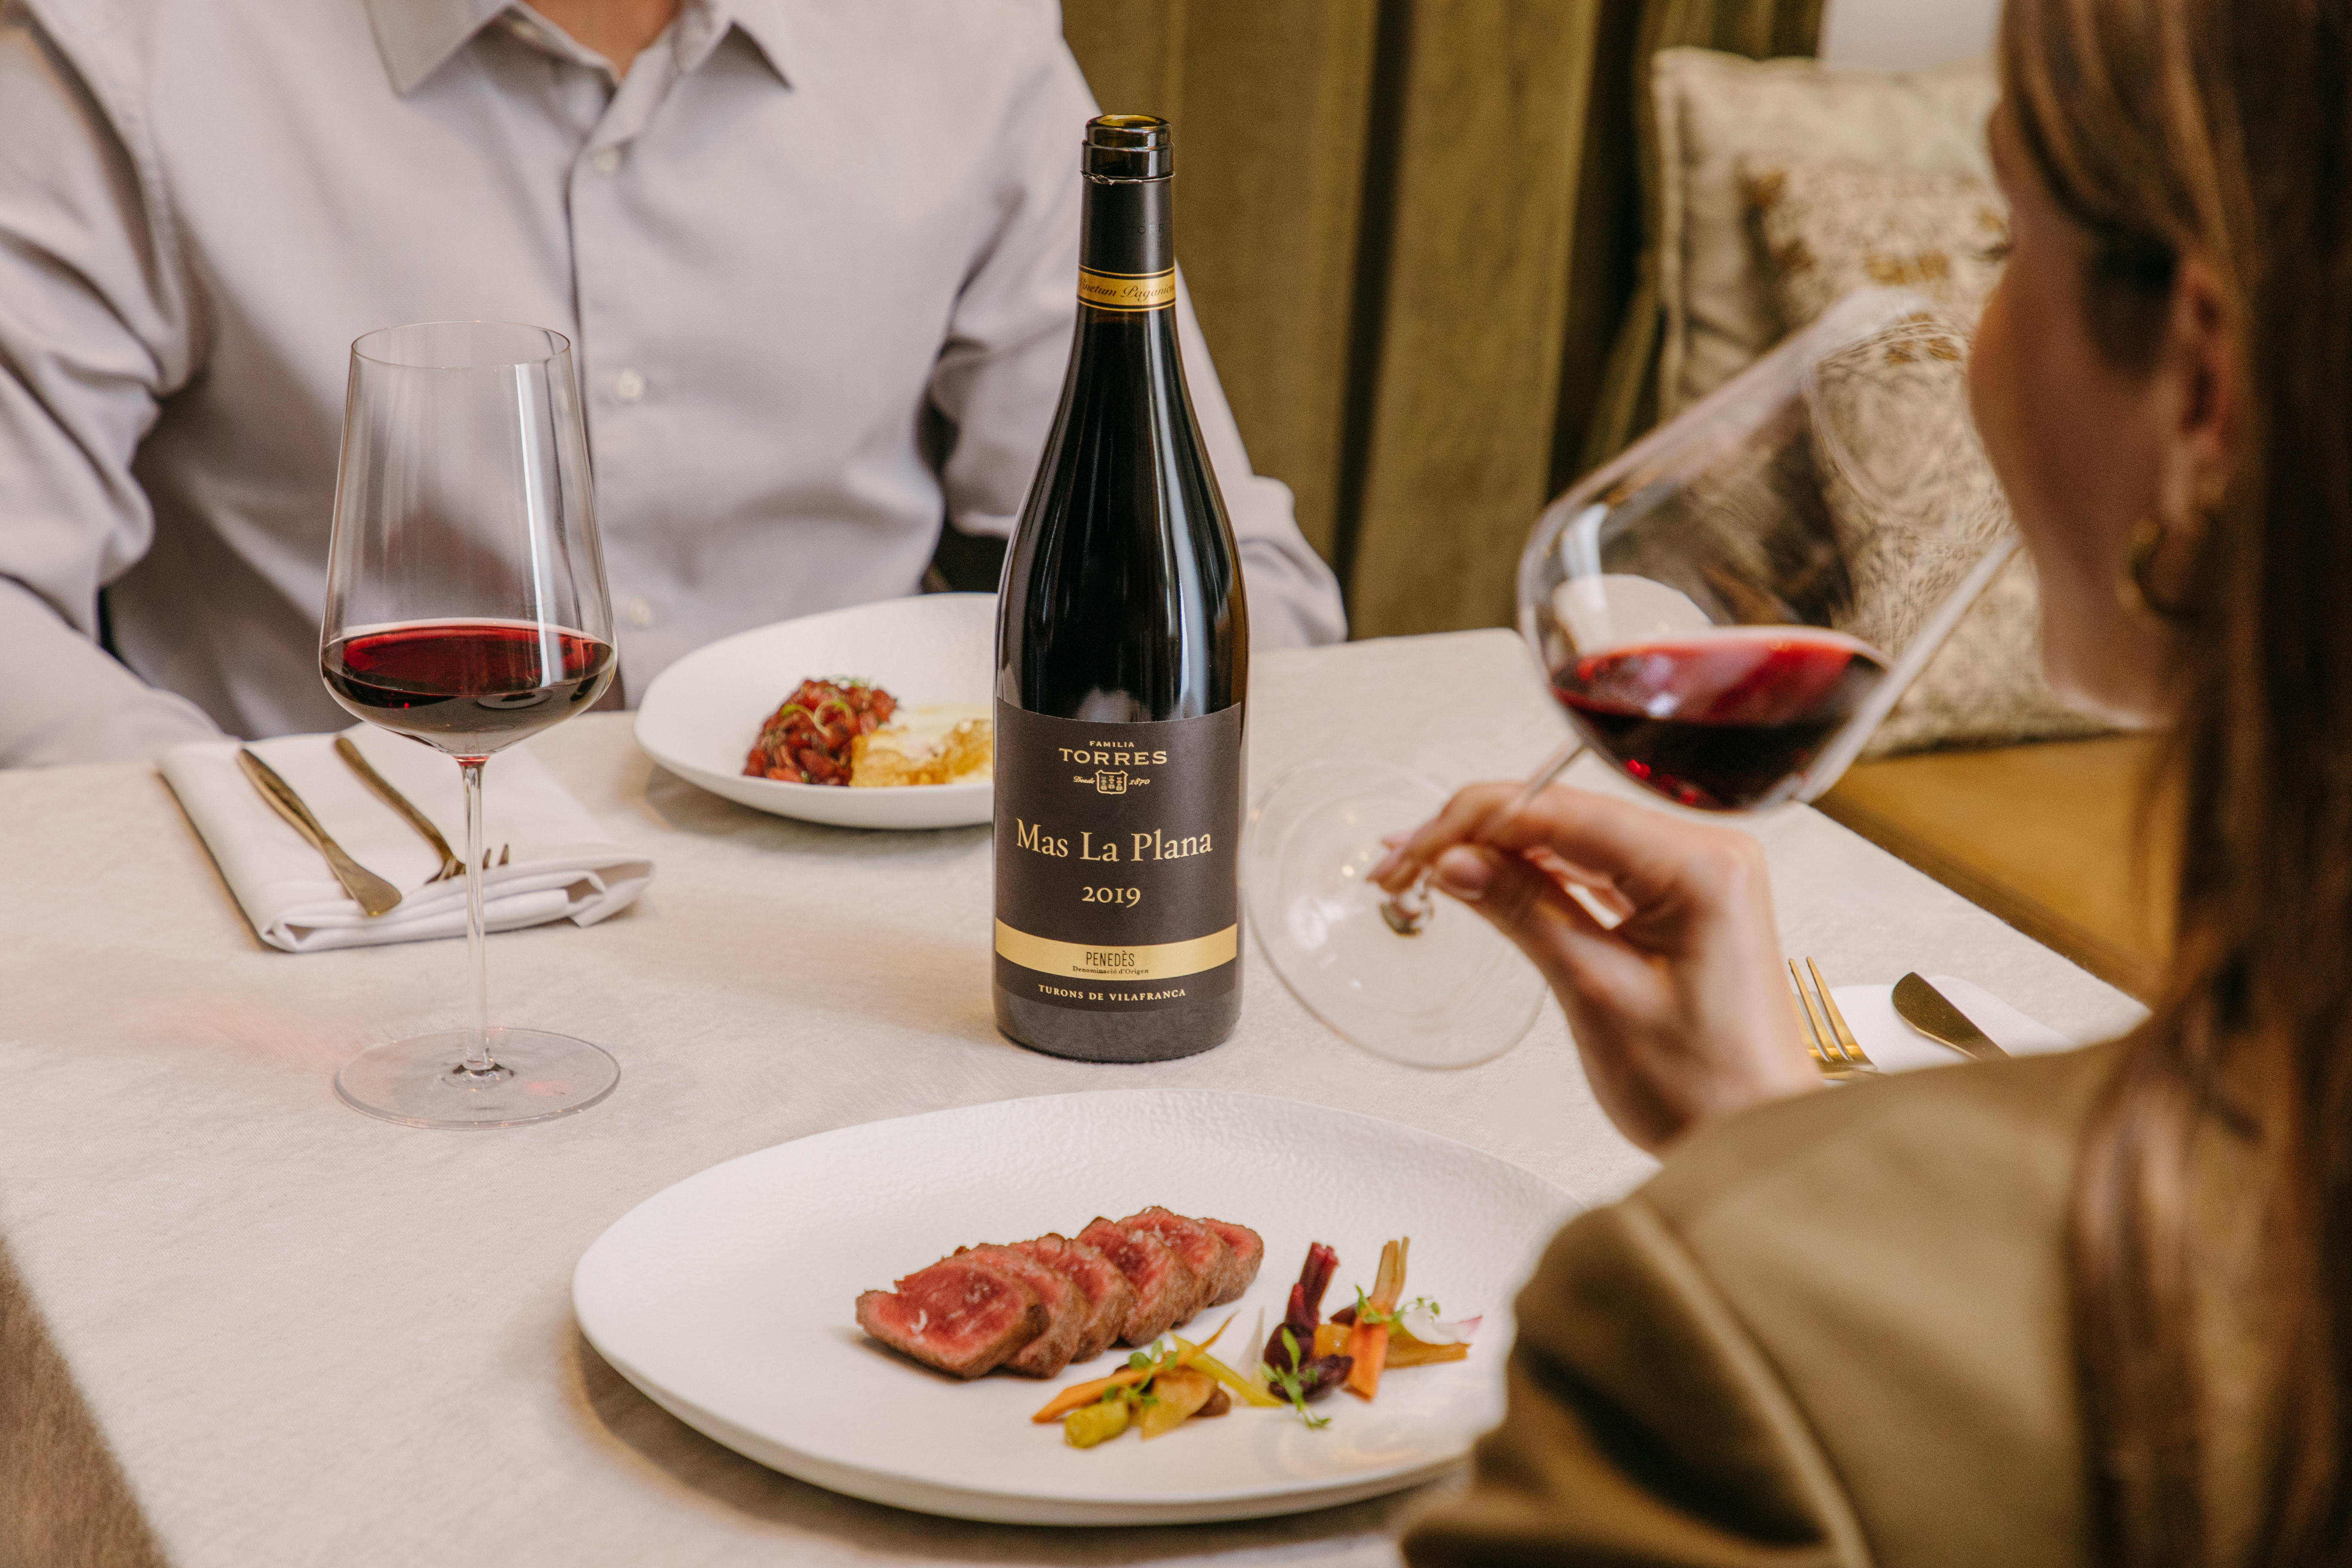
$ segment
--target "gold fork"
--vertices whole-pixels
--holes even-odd
[[[1871,1062],[1849,1027],[1812,959],[1804,961],[1811,981],[1811,991],[1793,960],[1788,962],[1798,1013],[1808,1037],[1808,1047],[1822,1074],[1832,1080],[1844,1081],[1880,1075],[1881,1070]]]

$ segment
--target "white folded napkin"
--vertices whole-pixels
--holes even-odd
[[[372,920],[341,890],[320,855],[267,803],[238,765],[235,742],[192,743],[164,753],[162,770],[257,933],[269,945],[295,952],[454,936],[465,933],[464,879],[428,882],[441,866],[438,855],[405,820],[373,793],[333,751],[334,736],[314,733],[256,742],[251,748],[291,785],[330,836],[353,858],[402,890],[400,905]],[[564,919],[587,926],[627,906],[652,879],[652,861],[605,838],[588,814],[528,751],[517,749],[493,756],[485,769],[485,848],[511,847],[508,864],[492,866],[484,881],[486,928],[500,931]],[[461,858],[465,853],[463,788],[458,764],[447,755],[362,724],[347,732],[375,769],[441,830]]]
[[[1834,986],[1832,993],[1854,1036],[1875,1066],[1891,1072],[1960,1063],[1969,1058],[1919,1033],[1899,1016],[1892,1003],[1892,984]],[[2037,1021],[1976,984],[1952,976],[1928,975],[1927,981],[2012,1057],[2073,1050],[2079,1043]]]

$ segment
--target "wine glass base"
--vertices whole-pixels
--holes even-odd
[[[1382,910],[1387,898],[1368,874],[1389,853],[1381,837],[1421,824],[1444,805],[1448,792],[1409,769],[1378,760],[1346,758],[1304,763],[1275,781],[1254,811],[1244,855],[1249,926],[1282,981],[1314,1015],[1348,1040],[1377,1055],[1418,1068],[1443,1069],[1472,1067],[1500,1056],[1518,1042],[1538,1016],[1547,993],[1540,975],[1517,950],[1470,909],[1424,891],[1427,916],[1403,933]]]
[[[463,1066],[471,1031],[453,1030],[398,1041],[373,1048],[347,1062],[335,1078],[336,1091],[345,1103],[369,1115],[411,1126],[437,1129],[493,1129],[545,1121],[586,1109],[609,1096],[620,1079],[619,1063],[600,1047],[572,1037],[537,1030],[494,1027],[488,1032],[494,1069],[478,1077]]]

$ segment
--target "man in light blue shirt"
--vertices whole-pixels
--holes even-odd
[[[1011,531],[1052,419],[1075,313],[1079,135],[1095,108],[1046,0],[551,0],[538,10],[490,0],[20,0],[0,9],[0,764],[141,756],[220,729],[248,736],[341,726],[316,673],[316,644],[348,343],[374,326],[439,318],[511,319],[555,328],[573,339],[587,412],[625,684],[636,691],[685,650],[753,625],[915,591],[945,523],[982,536]],[[1192,395],[1239,540],[1259,647],[1343,636],[1337,584],[1297,532],[1285,487],[1254,476],[1187,303],[1181,317]]]

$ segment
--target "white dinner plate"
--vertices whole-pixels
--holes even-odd
[[[572,1289],[583,1332],[609,1363],[665,1409],[721,1443],[777,1469],[854,1497],[955,1518],[1051,1525],[1144,1524],[1258,1517],[1326,1507],[1399,1489],[1450,1468],[1501,1415],[1513,1297],[1575,1202],[1542,1178],[1477,1150],[1405,1126],[1288,1100],[1218,1091],[1108,1091],[1000,1102],[836,1130],[709,1168],[648,1199],[604,1232],[579,1261]],[[1115,1369],[1124,1348],[1045,1382],[998,1373],[966,1384],[916,1365],[861,1333],[854,1300],[967,1244],[1077,1231],[1097,1215],[1122,1215],[1153,1204],[1252,1226],[1265,1238],[1266,1261],[1244,1300],[1193,1320],[1188,1337],[1240,1314],[1213,1353],[1239,1367],[1255,1364],[1248,1335],[1261,1310],[1271,1332],[1312,1240],[1334,1246],[1340,1257],[1326,1311],[1370,1288],[1383,1240],[1411,1236],[1406,1297],[1431,1296],[1448,1318],[1484,1315],[1467,1360],[1390,1372],[1371,1405],[1340,1390],[1314,1406],[1330,1424],[1310,1431],[1293,1411],[1244,1406],[1147,1442],[1129,1435],[1087,1451],[1066,1446],[1060,1426],[1029,1419],[1059,1386]]]
[[[984,594],[941,594],[878,602],[812,616],[738,634],[694,651],[663,670],[640,699],[635,731],[637,743],[664,768],[716,795],[763,811],[835,826],[891,829],[939,828],[990,822],[993,787],[987,782],[861,789],[792,783],[744,775],[742,766],[765,719],[806,679],[848,675],[878,683],[907,707],[991,702],[996,596]]]

